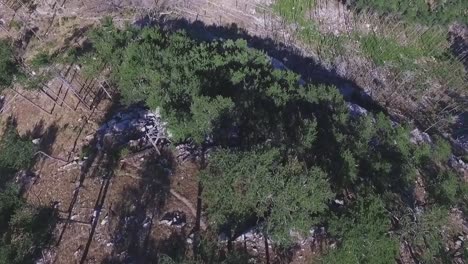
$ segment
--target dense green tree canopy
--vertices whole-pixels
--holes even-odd
[[[213,222],[219,225],[231,224],[234,228],[243,224],[243,219],[256,218],[265,219],[266,231],[277,242],[288,242],[290,238],[290,229],[305,234],[310,230],[311,226],[319,222],[318,216],[327,210],[327,201],[333,196],[326,178],[326,174],[318,168],[306,168],[300,162],[282,157],[279,149],[260,149],[255,151],[243,152],[233,152],[224,150],[213,153],[207,169],[202,172],[201,178],[205,188],[204,196],[207,202],[207,209]]]
[[[331,221],[330,222],[331,233],[338,236],[342,239],[340,247],[333,251],[322,260],[322,263],[340,263],[344,264],[379,263],[394,263],[397,256],[398,248],[397,240],[389,231],[391,225],[385,205],[379,197],[370,196],[360,198],[347,214]]]
[[[335,87],[308,85],[302,85],[297,75],[291,72],[274,69],[269,57],[259,50],[251,49],[244,40],[201,42],[181,31],[170,32],[155,28],[138,29],[131,27],[117,28],[108,20],[90,34],[93,49],[80,57],[86,71],[93,72],[104,69],[110,74],[110,80],[120,90],[124,103],[144,102],[152,109],[158,108],[168,123],[173,142],[182,142],[191,139],[203,150],[207,142],[217,147],[207,155],[207,163],[202,159],[201,183],[204,187],[202,195],[209,221],[217,227],[236,232],[252,219],[263,224],[263,233],[283,246],[291,240],[290,231],[305,232],[317,224],[330,225],[332,234],[339,238],[338,249],[325,258],[332,263],[378,263],[382,259],[393,261],[397,257],[398,239],[388,231],[395,227],[390,221],[390,211],[399,212],[394,203],[406,208],[409,193],[413,191],[416,177],[422,177],[424,182],[433,182],[430,203],[460,202],[463,196],[459,180],[447,171],[445,165],[450,153],[450,146],[437,138],[434,145],[411,143],[409,132],[411,127],[393,122],[383,113],[370,113],[365,116],[351,115],[343,98]],[[336,211],[329,201],[335,197],[351,193],[359,197],[350,201],[352,207]],[[334,215],[340,219],[338,223],[325,218]]]

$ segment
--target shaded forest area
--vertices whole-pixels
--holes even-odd
[[[261,262],[288,263],[296,246],[312,238],[323,246],[314,248],[312,263],[464,263],[468,257],[466,219],[468,212],[468,185],[465,171],[457,169],[453,161],[468,162],[468,156],[455,157],[451,143],[434,131],[431,136],[420,131],[413,123],[393,120],[380,106],[368,111],[346,100],[337,86],[306,83],[300,76],[284,67],[277,67],[273,58],[241,39],[223,39],[203,40],[192,32],[154,25],[143,27],[132,25],[117,26],[111,18],[106,18],[88,32],[85,44],[53,55],[43,50],[26,62],[18,56],[13,42],[0,40],[0,86],[1,90],[18,85],[30,90],[40,90],[56,73],[54,64],[76,63],[86,78],[106,78],[108,85],[118,90],[117,102],[129,106],[143,106],[160,115],[167,133],[166,144],[154,146],[160,156],[146,161],[145,182],[132,192],[148,199],[137,203],[140,208],[155,203],[162,189],[169,196],[166,157],[180,151],[179,146],[190,146],[195,154],[191,157],[197,166],[198,194],[197,222],[188,239],[175,236],[165,242],[174,250],[143,252],[159,263],[247,263],[252,260],[251,250],[240,245],[239,238],[255,227],[265,244]],[[44,146],[34,140],[36,132],[18,135],[14,118],[10,118],[2,126],[0,146],[0,263],[33,263],[54,240],[52,233],[58,219],[55,207],[37,207],[26,203],[23,196],[36,177],[32,170]],[[433,68],[416,67],[416,62],[438,47],[421,38],[407,46],[387,39],[375,33],[355,36],[363,44],[359,47],[374,64],[404,71],[413,70],[426,74],[399,84],[398,89],[379,95],[391,104],[398,93],[422,88],[410,96],[417,101],[429,94],[420,82],[427,74],[443,83],[449,76],[451,86],[441,93],[452,92],[459,96],[466,92],[466,73],[459,61],[452,63],[453,55],[442,49],[436,53]],[[444,27],[460,15],[460,10],[466,10],[465,2],[449,1],[444,5],[427,5],[426,1],[402,2],[356,0],[349,4],[359,12],[371,8],[382,15],[395,14],[409,23],[436,24]],[[331,47],[321,55],[335,57],[334,52],[343,52],[344,37],[321,33],[304,19],[305,11],[313,2],[290,0],[277,3],[274,9],[288,21],[301,24],[303,37],[312,43]],[[452,115],[465,110],[464,103],[445,98],[437,101],[442,109],[455,105],[457,111],[446,113],[437,108],[420,115],[425,116],[437,115],[424,128],[439,127],[438,118],[449,119]],[[136,154],[129,148],[112,149],[108,167],[102,166],[100,173],[111,176],[120,159]],[[129,234],[134,240],[121,242],[117,245],[141,253],[139,234]],[[83,149],[82,157],[91,158],[97,148]],[[105,189],[120,178],[105,176]],[[92,233],[80,262],[85,262],[92,239]],[[150,175],[164,175],[163,179],[152,179]],[[92,219],[93,233],[99,221]],[[118,259],[108,258],[109,263],[120,263]],[[122,232],[133,232],[124,225]],[[434,38],[438,32],[426,31]],[[134,259],[144,262],[146,255]],[[118,220],[126,223],[127,217]]]
[[[1,190],[0,197],[0,263],[35,263],[35,261],[41,254],[41,250],[51,245],[52,241],[52,230],[54,229],[56,221],[56,212],[51,204],[49,207],[38,207],[28,204],[22,196],[37,177],[31,170],[36,158],[38,147],[31,142],[31,135],[20,136],[16,130],[16,121],[10,118],[7,123],[2,125],[3,135],[0,141],[0,186]]]
[[[453,207],[466,211],[467,185],[447,164],[451,154],[450,144],[437,136],[433,142],[412,142],[410,134],[413,128],[409,125],[395,123],[382,113],[351,115],[346,103],[335,87],[302,85],[299,76],[289,71],[274,69],[269,57],[262,52],[248,47],[244,40],[200,42],[181,31],[175,33],[156,28],[116,28],[109,19],[89,34],[92,48],[77,58],[90,73],[99,71],[104,66],[110,70],[109,80],[120,90],[123,101],[130,104],[144,101],[151,109],[158,109],[167,123],[173,144],[183,143],[190,139],[202,152],[199,162],[204,209],[213,231],[226,233],[232,241],[249,222],[256,221],[264,235],[277,249],[290,247],[295,242],[291,232],[304,236],[315,226],[325,226],[337,248],[326,253],[322,259],[323,263],[392,263],[399,258],[399,243],[408,244],[416,261],[442,261],[446,259],[467,257],[465,249],[446,249],[462,231],[449,221]],[[418,201],[414,198],[417,181],[423,181],[429,192],[425,201]],[[203,252],[203,243],[194,243],[197,252]],[[193,256],[198,261],[208,260],[201,254]],[[182,256],[171,256],[181,260]]]

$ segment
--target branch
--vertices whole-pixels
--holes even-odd
[[[190,201],[189,201],[184,197],[172,189],[171,188],[170,192],[172,195],[186,205],[190,210],[193,216],[197,217],[197,211],[194,207]],[[200,218],[200,225],[203,230],[206,230],[206,224]]]
[[[53,157],[49,155],[42,151],[38,151],[33,155],[35,156],[39,154],[41,154],[51,159],[62,162],[69,164],[73,162],[71,162],[60,158]]]

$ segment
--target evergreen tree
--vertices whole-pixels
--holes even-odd
[[[10,86],[13,82],[15,78],[19,71],[17,64],[14,58],[13,50],[7,40],[0,40],[0,91]]]
[[[397,256],[398,248],[397,239],[389,232],[391,225],[389,217],[382,200],[374,195],[361,197],[358,199],[352,209],[345,215],[335,219],[330,222],[330,232],[340,238],[341,241],[337,249],[332,250],[322,259],[322,263],[334,263],[338,264],[351,263],[355,264],[370,263],[394,263]]]
[[[254,151],[244,152],[234,152],[226,150],[220,150],[212,154],[208,167],[201,175],[202,183],[206,187],[203,195],[209,217],[218,226],[228,225],[233,231],[244,224],[244,221],[253,217],[257,219],[265,219],[265,232],[278,243],[283,244],[290,242],[290,231],[294,230],[304,234],[308,232],[313,225],[319,223],[319,216],[327,210],[327,202],[333,196],[326,178],[326,174],[318,168],[305,169],[304,165],[296,160],[288,158],[284,159],[278,149],[259,149]]]

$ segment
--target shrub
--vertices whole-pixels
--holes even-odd
[[[10,122],[5,129],[3,137],[0,140],[0,167],[6,168],[14,170],[28,169],[32,164],[34,154],[36,150],[34,145],[31,140],[20,136],[16,130],[13,124]]]
[[[0,40],[0,91],[12,84],[15,78],[15,75],[19,73],[19,69],[14,57],[13,51],[10,45],[7,40]]]
[[[330,224],[330,231],[332,234],[342,238],[342,242],[337,249],[330,250],[326,256],[322,259],[322,263],[334,263],[338,264],[353,263],[394,263],[398,250],[398,244],[396,238],[391,235],[389,231],[391,226],[387,211],[384,207],[383,202],[377,196],[366,196],[357,200],[353,208],[344,216],[334,219]]]
[[[253,217],[260,219],[265,218],[265,232],[278,244],[288,244],[290,240],[290,229],[304,234],[308,232],[313,225],[318,223],[318,216],[327,209],[327,203],[332,195],[324,173],[318,168],[305,169],[299,162],[292,160],[283,161],[279,151],[275,149],[235,153],[224,150],[220,150],[212,155],[207,169],[201,173],[202,184],[207,187],[203,195],[208,206],[208,213],[211,220],[219,226],[228,225],[234,230],[243,225],[244,221]]]

